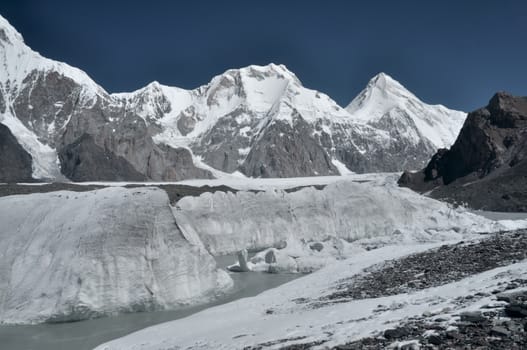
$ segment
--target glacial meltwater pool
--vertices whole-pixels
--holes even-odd
[[[150,326],[160,323],[182,318],[210,307],[239,299],[256,295],[268,289],[276,287],[303,275],[297,274],[270,274],[253,272],[255,273],[231,273],[234,283],[234,289],[226,295],[212,302],[195,306],[181,308],[177,310],[126,314],[113,317],[103,318],[71,323],[34,325],[26,326],[0,326],[0,350],[86,350],[91,349],[100,344]],[[234,256],[217,257],[218,265],[223,268],[237,260]]]
[[[527,213],[523,212],[497,212],[489,211],[475,210],[471,210],[472,213],[485,217],[488,219],[495,220],[523,220],[527,219]]]

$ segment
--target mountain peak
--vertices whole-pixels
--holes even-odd
[[[270,77],[278,78],[287,80],[292,81],[301,85],[301,83],[295,74],[282,64],[270,63],[266,65],[250,65],[242,68],[236,69],[231,69],[223,74],[238,73],[245,77],[250,78],[256,79],[260,81]]]
[[[0,15],[0,42],[6,42],[10,44],[13,44],[18,41],[22,43],[24,43],[23,37],[22,36],[9,22],[9,21]]]
[[[406,94],[405,95],[409,94],[413,96],[405,87],[396,80],[389,75],[383,72],[380,72],[371,79],[370,80],[366,88],[366,89],[371,88],[369,89],[376,88],[386,92],[390,91],[398,91]]]
[[[356,121],[372,125],[376,125],[380,122],[390,126],[394,130],[399,127],[400,134],[412,134],[412,140],[418,142],[425,137],[435,148],[442,148],[450,146],[462,125],[466,115],[462,112],[450,110],[440,105],[429,105],[423,102],[396,80],[385,73],[379,73],[370,80],[364,90],[345,108]]]
[[[10,81],[10,86],[13,87],[16,85],[20,88],[29,74],[33,71],[55,72],[76,82],[86,87],[85,92],[91,94],[106,94],[105,90],[99,86],[83,71],[65,63],[51,60],[44,57],[26,45],[22,36],[4,17],[0,16],[0,82]]]
[[[422,103],[417,97],[396,80],[382,71],[376,75],[369,81],[367,85],[356,98],[352,100],[350,104],[346,108],[347,111],[361,120],[366,121],[379,118],[389,110],[406,101],[411,100]]]

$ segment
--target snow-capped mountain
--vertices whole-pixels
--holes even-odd
[[[418,169],[440,147],[450,146],[461,127],[465,114],[438,106],[426,105],[388,76],[381,74],[372,80],[361,94],[345,110],[324,93],[305,88],[297,77],[283,65],[252,66],[229,70],[213,78],[209,84],[190,90],[166,86],[154,82],[143,88],[129,93],[109,94],[83,72],[66,64],[46,59],[25,45],[21,36],[4,18],[0,18],[0,122],[8,127],[18,142],[32,159],[32,173],[34,178],[56,178],[64,175],[71,180],[178,180],[186,178],[211,177],[226,173],[240,172],[252,177],[284,177],[343,174],[350,171],[357,172],[395,171],[411,168]]]
[[[356,120],[362,121],[375,127],[396,133],[409,140],[413,140],[417,143],[421,140],[425,141],[427,145],[436,149],[449,147],[457,136],[466,117],[466,113],[448,109],[442,105],[431,105],[425,104],[393,78],[384,73],[380,73],[369,81],[368,86],[345,108]]]

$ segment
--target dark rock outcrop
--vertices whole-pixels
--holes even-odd
[[[32,158],[30,154],[26,152],[13,135],[7,126],[0,124],[0,182],[17,182],[32,181]]]
[[[78,181],[117,181],[126,180],[137,181],[149,179],[159,181],[176,181],[189,178],[212,178],[211,172],[195,167],[189,150],[183,148],[175,149],[169,146],[155,143],[152,137],[159,131],[156,123],[148,123],[138,115],[139,111],[128,108],[127,103],[113,98],[101,89],[92,96],[86,92],[81,84],[54,71],[44,71],[32,70],[24,80],[24,88],[18,92],[14,105],[14,111],[18,119],[44,143],[56,149],[62,164],[61,172],[71,180]],[[79,167],[69,161],[65,155],[79,148],[79,139],[84,145],[82,149],[84,164]],[[171,107],[164,101],[157,101],[165,109],[155,113],[168,113]],[[100,167],[95,161],[107,159]],[[94,155],[87,155],[91,151],[95,151]],[[116,164],[111,164],[111,160],[116,160]],[[89,134],[89,139],[84,136]]]
[[[258,142],[254,145],[240,169],[244,174],[254,177],[289,177],[306,176],[329,175],[339,175],[338,171],[332,163],[328,154],[312,135],[312,130],[308,123],[301,118],[295,118],[293,127],[286,122],[276,121],[266,129],[265,134],[260,136]]]
[[[411,188],[419,192],[431,191],[430,195],[435,198],[465,203],[474,208],[479,209],[511,211],[527,211],[527,97],[517,97],[501,92],[494,95],[487,106],[469,114],[454,145],[449,150],[443,149],[438,151],[424,169],[418,173],[405,172],[399,180],[399,185]]]
[[[74,181],[142,181],[146,179],[144,175],[135,170],[133,166],[122,157],[117,156],[111,152],[96,145],[92,136],[88,134],[83,134],[79,139],[63,148],[59,154],[62,172],[70,179]]]

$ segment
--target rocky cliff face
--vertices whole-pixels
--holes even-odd
[[[213,173],[239,171],[248,176],[273,177],[331,175],[350,170],[356,172],[397,171],[406,168],[419,169],[437,148],[451,145],[461,125],[465,113],[425,104],[389,76],[381,74],[372,79],[364,91],[344,110],[325,94],[305,88],[294,74],[281,65],[254,66],[229,70],[213,78],[210,83],[191,91],[162,85],[156,82],[132,93],[109,94],[80,70],[42,57],[25,45],[21,35],[0,16],[0,122],[9,128],[20,144],[33,158],[33,178],[56,178],[63,174],[74,180],[136,180],[141,178],[155,180],[179,180],[189,178],[211,178]],[[99,171],[91,161],[107,156],[107,163]],[[89,141],[89,145],[77,147]]]
[[[0,123],[0,182],[7,182],[32,181],[32,161],[31,157],[17,141],[8,128]]]
[[[435,188],[431,195],[441,198],[450,198],[479,208],[527,211],[526,175],[527,161],[527,97],[518,97],[501,92],[493,96],[486,107],[470,113],[455,143],[449,150],[443,149],[436,153],[426,167],[419,173],[405,172],[399,181],[400,184],[417,190],[426,191]]]

